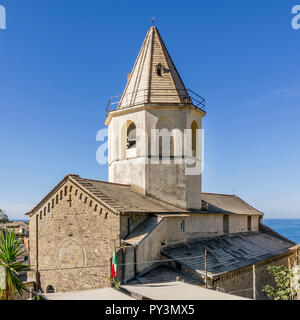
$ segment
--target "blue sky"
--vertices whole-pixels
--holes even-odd
[[[121,93],[126,83],[126,75],[130,72],[153,16],[174,62],[186,85],[207,99],[207,115],[203,123],[205,130],[205,170],[203,180],[203,190],[208,192],[235,193],[265,213],[267,218],[300,217],[300,131],[299,127],[300,111],[300,76],[299,72],[300,32],[291,28],[292,7],[300,2],[283,0],[221,1],[174,1],[26,0],[0,0],[0,4],[7,8],[7,30],[0,30],[0,108],[1,112],[0,139],[0,208],[5,209],[11,218],[24,218],[23,213],[30,209],[68,173],[77,173],[84,177],[107,180],[107,168],[96,163],[96,151],[99,145],[96,139],[97,130],[104,128],[105,110],[108,98]]]

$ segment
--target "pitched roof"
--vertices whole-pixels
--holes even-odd
[[[40,201],[31,211],[25,214],[32,215],[51,198],[55,192],[56,192],[69,180],[78,186],[87,193],[106,207],[116,213],[182,213],[182,212],[186,213],[187,211],[165,203],[144,195],[136,191],[129,185],[114,183],[82,178],[78,175],[73,175],[69,174]]]
[[[145,103],[181,103],[189,97],[188,93],[174,64],[158,31],[156,27],[152,26],[149,30],[144,41],[131,73],[130,73],[127,84],[119,104],[118,109],[121,109]],[[161,75],[158,75],[156,71],[159,66],[161,69]]]
[[[203,254],[205,249],[207,250],[207,266],[210,276],[214,276],[235,270],[281,254],[286,252],[296,245],[289,241],[285,241],[276,236],[262,232],[250,232],[246,233],[232,234],[218,237],[208,238],[196,241],[190,244],[175,248],[164,249],[162,253],[198,272],[203,273],[205,269]]]
[[[73,178],[79,183],[84,186],[95,195],[99,199],[108,204],[113,208],[120,212],[127,213],[167,213],[172,212],[176,213],[180,212],[185,211],[174,206],[166,204],[160,201],[153,199],[142,194],[136,191],[129,185],[119,184],[115,183],[111,183],[95,180],[81,178],[78,176],[73,176]]]
[[[236,196],[212,194],[203,193],[203,198],[205,206],[203,210],[197,211],[186,210],[142,194],[138,192],[129,185],[113,183],[90,179],[82,178],[78,175],[69,174],[42,199],[31,211],[25,214],[32,215],[41,207],[69,180],[78,186],[88,194],[107,208],[116,213],[144,213],[167,214],[187,214],[192,213],[215,214],[240,214],[255,215],[262,214],[261,212],[255,209]]]
[[[190,213],[196,211],[185,210],[151,197],[143,195],[131,188],[131,185],[126,185],[81,178],[78,176],[72,176],[76,181],[83,185],[101,200],[121,212],[134,213]],[[234,195],[213,194],[203,193],[203,199],[208,205],[208,210],[202,210],[201,213],[221,213],[234,214],[257,215],[262,215],[263,213],[254,208],[238,197]]]
[[[233,214],[248,215],[263,215],[263,212],[260,211],[251,206],[239,197],[235,195],[218,194],[210,193],[202,193],[203,209],[204,210],[216,212]]]

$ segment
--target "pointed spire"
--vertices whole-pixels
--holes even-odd
[[[127,84],[119,104],[118,109],[125,108],[142,104],[158,104],[162,103],[167,104],[178,104],[189,101],[189,96],[185,87],[168,52],[162,39],[156,27],[152,26],[149,30],[144,41],[132,71],[128,76]]]

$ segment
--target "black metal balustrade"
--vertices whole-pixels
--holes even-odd
[[[197,108],[205,112],[206,102],[204,98],[197,94],[193,91],[189,89],[185,90],[167,89],[147,89],[125,94],[122,100],[122,95],[115,96],[110,98],[107,105],[106,112],[108,113],[115,110],[119,107],[123,109],[126,108],[136,106],[143,104],[173,104],[192,105]]]

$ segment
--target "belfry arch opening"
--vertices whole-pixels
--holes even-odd
[[[137,137],[136,134],[136,126],[134,122],[130,120],[128,120],[123,124],[121,133],[122,137],[122,152],[121,157],[122,159],[126,159],[131,158],[136,156]]]
[[[131,122],[128,127],[127,130],[127,149],[136,148],[136,124],[135,126],[134,122]]]

